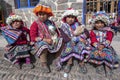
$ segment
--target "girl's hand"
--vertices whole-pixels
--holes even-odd
[[[43,40],[39,37],[35,38],[35,41],[39,41]]]
[[[75,46],[76,45],[75,42],[72,42],[72,46]]]
[[[101,52],[104,48],[104,45],[99,45],[98,48]]]
[[[36,42],[30,42],[30,44],[32,47],[35,43]]]
[[[48,44],[52,44],[53,40],[51,39],[44,39],[42,40],[48,43]]]
[[[85,44],[86,42],[86,40],[82,39],[79,40]]]

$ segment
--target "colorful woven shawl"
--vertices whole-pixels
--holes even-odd
[[[61,28],[69,37],[73,37],[73,32],[76,28],[77,27],[79,26],[79,23],[77,22],[72,25],[71,26],[66,23],[63,23],[61,27]]]
[[[39,34],[38,35],[42,38],[52,39],[51,38],[51,36],[49,32],[48,27],[49,25],[53,25],[54,27],[54,24],[49,20],[48,20],[45,22],[44,23],[38,20],[36,22],[38,25],[38,30],[39,28],[38,32]]]
[[[6,26],[1,28],[2,32],[3,35],[6,40],[7,40],[8,44],[11,44],[15,43],[20,36],[22,32],[21,30],[15,29],[14,29],[10,26]]]

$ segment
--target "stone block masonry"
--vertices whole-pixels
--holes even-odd
[[[50,4],[47,5],[50,5],[53,11],[54,15],[55,16],[50,18],[55,21],[55,24],[56,22],[58,27],[59,27],[61,19],[61,17],[64,11],[65,10],[69,8],[73,8],[80,11],[78,12],[80,13],[78,17],[79,21],[81,21],[82,6],[82,0],[42,0],[40,1],[44,1]],[[36,18],[32,11],[33,11],[33,8],[23,8],[21,9],[15,9],[15,13],[20,15],[24,18],[23,19],[27,25],[29,28],[32,23]]]

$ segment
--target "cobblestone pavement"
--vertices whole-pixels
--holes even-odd
[[[15,67],[8,62],[4,60],[2,56],[3,54],[4,49],[3,51],[4,44],[6,44],[6,43],[2,37],[0,35],[0,54],[1,52],[0,57],[0,80],[120,80],[120,68],[116,69],[113,71],[114,73],[112,76],[108,77],[106,77],[104,72],[103,70],[102,74],[97,74],[94,67],[89,64],[86,64],[88,69],[88,73],[84,75],[85,74],[79,73],[79,67],[77,63],[75,62],[74,61],[75,65],[72,68],[71,72],[68,74],[67,74],[62,71],[58,72],[59,71],[55,71],[54,66],[55,65],[50,65],[51,71],[51,73],[45,73],[41,71],[40,64],[39,60],[38,60],[33,64],[35,64],[35,68],[33,69],[29,69],[29,67],[25,67],[21,70],[16,69]],[[120,58],[120,34],[118,34],[118,35],[114,37],[112,44],[115,49],[117,52]]]

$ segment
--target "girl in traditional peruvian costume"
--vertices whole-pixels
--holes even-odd
[[[78,11],[77,10],[69,9],[65,11],[63,15],[63,22],[60,28],[62,29],[62,31],[66,34],[64,35],[68,35],[65,38],[66,42],[65,40],[65,45],[61,54],[61,60],[60,58],[61,63],[67,62],[66,67],[65,65],[64,71],[68,73],[69,72],[70,72],[72,64],[73,64],[73,58],[75,58],[79,60],[79,62],[80,72],[85,73],[87,73],[87,69],[84,64],[84,61],[87,60],[89,53],[89,42],[87,41],[88,37],[88,33],[89,33],[86,29],[85,30],[83,26],[80,26],[80,24],[77,19],[78,13]],[[85,55],[87,55],[87,59],[86,57]]]
[[[97,13],[93,15],[92,20],[93,29],[90,32],[90,36],[91,44],[93,48],[91,54],[89,62],[93,63],[97,65],[101,65],[105,64],[107,71],[107,73],[111,75],[111,70],[114,68],[118,67],[118,60],[117,55],[111,45],[110,45],[112,41],[114,35],[112,31],[109,27],[107,27],[109,24],[109,18],[105,12],[97,12]],[[100,70],[98,66],[96,70],[97,70],[98,73]]]
[[[33,22],[30,28],[31,44],[34,44],[35,48],[36,52],[35,50],[35,55],[39,57],[40,59],[41,64],[42,68],[43,71],[46,72],[50,72],[50,71],[47,64],[47,57],[48,53],[55,53],[59,51],[61,47],[62,43],[62,38],[60,38],[60,34],[58,29],[55,25],[54,22],[48,19],[49,17],[53,16],[53,15],[52,11],[50,7],[46,5],[38,4],[34,9],[34,13],[35,13],[38,19]]]
[[[6,22],[8,25],[4,27],[1,28],[2,32],[2,33],[4,37],[8,43],[8,44],[5,49],[6,51],[5,55],[4,53],[4,58],[9,61],[13,64],[15,64],[16,67],[20,69],[21,69],[21,68],[20,64],[23,59],[25,59],[27,65],[25,66],[28,66],[32,68],[33,68],[33,65],[31,63],[29,51],[30,51],[30,47],[28,45],[27,34],[29,34],[29,29],[28,29],[25,27],[24,27],[22,19],[22,17],[14,14],[10,15],[7,19]]]

